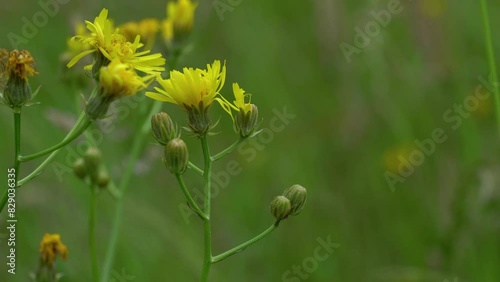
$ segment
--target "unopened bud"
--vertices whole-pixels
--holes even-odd
[[[76,176],[81,179],[83,179],[86,177],[87,173],[84,160],[81,158],[80,158],[74,163],[73,167],[73,171]]]
[[[164,154],[164,158],[163,160],[165,165],[170,172],[174,174],[182,174],[187,168],[189,160],[188,151],[187,147],[184,141],[179,138],[175,138],[167,143],[165,147]]]
[[[151,121],[151,125],[154,137],[159,144],[165,145],[171,140],[178,137],[176,128],[169,115],[163,112],[156,114],[152,117]]]
[[[289,199],[291,203],[291,209],[290,214],[293,215],[298,215],[302,210],[306,202],[307,198],[307,190],[303,187],[297,184],[290,187],[285,190],[283,196]]]
[[[85,164],[86,169],[93,183],[96,183],[98,175],[98,169],[100,165],[101,161],[101,154],[99,150],[95,147],[90,147],[84,155],[83,157]]]
[[[251,108],[252,109],[247,112],[243,111],[245,110],[241,108],[236,117],[235,123],[237,132],[239,133],[241,137],[246,138],[252,135],[255,131],[258,125],[258,109],[256,105],[252,104],[251,103]]]
[[[108,173],[104,171],[99,171],[97,178],[97,179],[96,183],[98,187],[103,188],[107,187],[110,181],[110,178]]]
[[[283,196],[277,196],[271,203],[271,212],[274,217],[278,220],[281,220],[287,217],[290,213],[291,208],[291,204],[289,199]]]

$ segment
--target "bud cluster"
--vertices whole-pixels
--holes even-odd
[[[296,184],[288,188],[284,191],[283,195],[276,197],[271,203],[271,212],[278,222],[279,220],[286,219],[290,215],[298,215],[302,210],[306,202],[307,198],[307,190],[300,185]]]
[[[89,179],[92,184],[97,186],[101,188],[104,188],[108,186],[110,178],[107,172],[102,168],[101,163],[101,154],[99,150],[94,147],[90,147],[87,151],[82,158],[77,159],[73,166],[73,171],[75,175],[79,178],[83,180]]]

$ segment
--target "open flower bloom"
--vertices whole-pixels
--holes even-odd
[[[115,59],[107,66],[102,67],[99,73],[99,81],[103,90],[103,94],[107,96],[111,96],[115,98],[134,95],[139,91],[147,87],[147,85],[155,78],[152,75],[143,77],[138,76],[136,72],[131,67],[129,64],[122,63],[119,59]]]
[[[203,69],[183,68],[183,73],[176,70],[170,72],[170,79],[163,79],[158,75],[157,80],[161,87],[155,87],[156,92],[147,92],[146,96],[159,101],[176,104],[188,109],[201,106],[204,108],[208,108],[216,98],[217,95],[224,85],[226,73],[226,68],[219,60],[215,60],[212,65],[207,64],[207,69]]]
[[[108,19],[108,9],[103,9],[99,15],[93,22],[86,21],[86,27],[90,33],[78,35],[71,39],[83,45],[88,45],[92,47],[76,55],[66,66],[71,67],[88,54],[96,53],[110,62],[117,57],[121,62],[130,64],[136,70],[149,74],[155,74],[164,70],[165,60],[160,53],[147,55],[151,50],[136,51],[144,45],[140,41],[140,37],[138,34],[133,42],[129,42],[124,35],[119,33],[119,29],[115,28],[111,20]]]
[[[61,238],[59,234],[45,234],[40,244],[39,252],[40,250],[41,260],[42,264],[51,267],[55,261],[57,256],[59,256],[63,259],[66,259],[68,254],[68,248],[62,243]]]

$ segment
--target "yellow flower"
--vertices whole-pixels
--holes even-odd
[[[21,107],[31,100],[33,94],[30,86],[28,82],[28,77],[37,74],[35,67],[35,63],[34,59],[28,51],[24,50],[20,51],[14,50],[10,52],[4,49],[0,49],[0,91],[4,93],[0,94],[0,99],[2,103],[7,105],[12,108]]]
[[[250,111],[251,109],[251,105],[250,101],[247,103],[245,103],[245,96],[245,91],[241,88],[240,87],[238,83],[233,83],[233,91],[235,98],[234,105],[237,109],[237,110],[241,109],[246,113]]]
[[[51,267],[55,261],[57,256],[59,256],[65,260],[68,254],[68,248],[61,242],[61,238],[59,234],[45,234],[40,244],[40,249],[39,249],[41,256],[41,260],[42,264]]]
[[[182,37],[188,34],[192,31],[194,23],[194,14],[198,4],[190,1],[192,0],[179,0],[176,2],[169,2],[167,5],[167,18],[172,20],[175,34],[175,37]]]
[[[212,65],[207,64],[207,69],[203,70],[190,68],[184,68],[182,73],[176,70],[170,72],[170,79],[163,79],[157,76],[157,80],[162,88],[154,87],[157,92],[147,92],[146,96],[156,100],[176,104],[184,107],[187,109],[201,106],[205,108],[209,107],[215,99],[217,95],[224,85],[226,73],[225,63],[222,67],[220,60],[215,60]]]
[[[390,148],[386,151],[383,156],[383,163],[384,169],[392,173],[399,174],[399,168],[403,165],[405,160],[408,160],[409,156],[412,152],[412,151],[416,149],[414,145],[409,143],[403,143]]]
[[[170,42],[173,40],[174,36],[174,30],[173,23],[171,19],[166,19],[162,21],[161,26],[162,36],[165,41]]]
[[[15,77],[28,81],[28,76],[32,76],[37,73],[35,69],[35,63],[34,59],[28,51],[24,50],[20,51],[16,50],[9,52],[5,49],[0,49],[0,65],[1,75],[8,78]]]
[[[107,96],[111,96],[116,98],[126,96],[130,96],[145,88],[155,76],[149,76],[141,77],[127,64],[122,63],[119,59],[115,59],[107,66],[102,67],[99,73],[99,81],[103,90],[103,94]]]
[[[429,17],[436,18],[441,16],[446,11],[447,7],[447,0],[423,0],[419,2],[420,4],[420,9],[423,14]]]
[[[116,58],[120,59],[124,63],[128,63],[135,69],[148,74],[155,74],[164,70],[165,60],[160,53],[147,55],[151,51],[147,50],[138,52],[137,50],[144,46],[140,41],[140,35],[136,35],[134,42],[129,42],[124,35],[119,33],[119,29],[115,28],[111,20],[108,19],[108,13],[107,9],[103,9],[99,15],[93,22],[86,21],[87,27],[89,34],[77,35],[71,39],[83,45],[87,44],[91,46],[91,50],[86,50],[78,54],[66,66],[71,67],[84,57],[92,53],[97,53],[98,69],[102,66],[112,61]],[[107,60],[109,62],[102,62]]]
[[[128,41],[134,41],[137,35],[140,35],[141,41],[145,46],[146,49],[150,49],[153,47],[156,36],[160,27],[160,24],[158,20],[153,18],[147,18],[137,22],[129,22],[122,25],[119,28],[122,33]]]

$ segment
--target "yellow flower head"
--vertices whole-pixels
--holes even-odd
[[[160,27],[160,24],[158,20],[153,18],[147,18],[137,22],[129,22],[122,25],[119,28],[121,32],[126,38],[128,41],[133,42],[138,34],[139,35],[143,44],[145,44],[145,49],[152,49],[155,39]]]
[[[119,59],[115,59],[107,66],[102,67],[99,73],[99,81],[103,91],[104,95],[116,98],[126,96],[130,96],[145,88],[150,83],[154,76],[141,77],[127,64],[122,63]]]
[[[176,35],[182,36],[188,34],[192,31],[194,23],[194,14],[198,4],[190,1],[192,0],[179,0],[176,2],[169,2],[167,5],[167,15],[168,19],[172,20],[174,29]]]
[[[238,83],[233,83],[233,91],[235,99],[234,104],[234,105],[237,109],[237,110],[241,109],[246,113],[250,111],[251,109],[251,105],[250,101],[247,103],[245,103],[245,97],[250,95],[245,95],[245,91],[241,88],[240,87]]]
[[[160,77],[156,78],[162,88],[154,87],[157,92],[147,92],[146,95],[151,98],[157,100],[171,103],[183,106],[187,109],[201,106],[208,109],[225,83],[226,70],[225,63],[222,67],[220,60],[215,60],[212,65],[207,64],[207,69],[203,69],[184,68],[182,73],[175,70],[170,72],[170,78],[165,80]]]
[[[46,265],[51,267],[55,261],[57,256],[59,256],[65,260],[68,254],[68,248],[61,242],[61,238],[59,234],[45,234],[40,244],[40,250],[42,264]]]
[[[162,21],[161,26],[162,36],[165,41],[170,42],[173,40],[174,36],[174,28],[173,23],[171,19],[166,19]]]
[[[0,49],[0,67],[1,75],[7,77],[16,77],[28,81],[28,76],[32,76],[37,73],[35,69],[35,63],[34,59],[28,51],[24,50],[20,51],[16,50],[9,52],[4,49]]]
[[[83,45],[87,44],[91,46],[91,50],[86,50],[78,54],[66,66],[71,67],[84,57],[89,54],[97,52],[99,57],[100,56],[110,62],[117,58],[124,63],[128,63],[135,69],[148,74],[156,74],[164,69],[165,60],[160,53],[156,54],[146,55],[151,51],[147,50],[138,52],[137,50],[144,46],[140,41],[140,35],[136,35],[134,42],[129,42],[125,36],[119,33],[119,29],[115,28],[111,20],[108,19],[108,13],[107,9],[103,9],[99,15],[93,22],[86,21],[87,27],[89,34],[77,35],[71,39]]]

